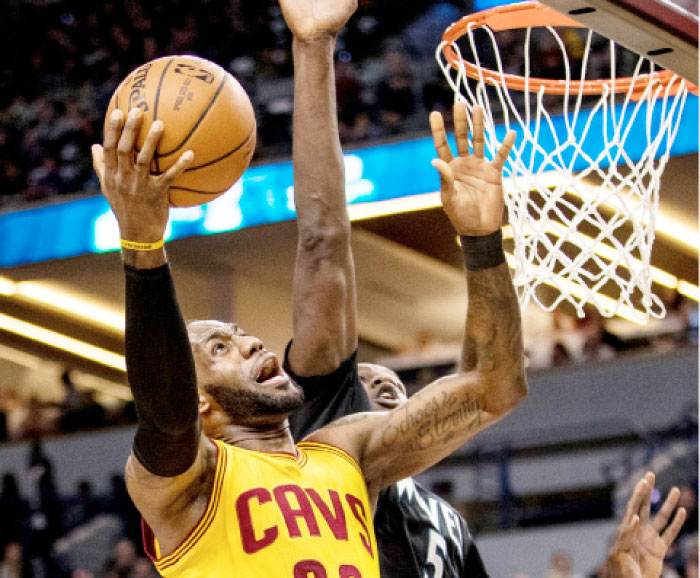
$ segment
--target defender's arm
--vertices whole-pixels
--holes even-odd
[[[288,354],[288,362],[293,373],[303,376],[324,375],[336,370],[357,348],[355,283],[350,241],[350,226],[346,206],[343,159],[338,132],[333,54],[336,36],[356,8],[356,0],[316,0],[309,2],[294,0],[279,0],[285,17],[294,37],[293,45],[295,90],[293,128],[293,155],[295,200],[297,213],[298,241],[293,285],[294,339]]]
[[[359,416],[342,420],[319,432],[319,438],[329,435],[328,442],[351,448],[361,465],[369,483],[375,491],[406,476],[419,472],[440,460],[480,431],[505,416],[526,394],[520,314],[500,240],[503,199],[501,171],[515,138],[514,133],[508,133],[495,159],[489,163],[483,156],[483,110],[474,108],[474,152],[469,154],[467,110],[463,103],[455,106],[455,130],[459,156],[452,158],[441,117],[438,113],[431,114],[431,126],[439,159],[433,162],[440,174],[443,207],[455,229],[462,237],[468,275],[468,297],[469,303],[462,372],[435,381],[415,395],[403,406],[387,414]]]

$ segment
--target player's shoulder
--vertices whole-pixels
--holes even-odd
[[[367,411],[344,416],[339,418],[324,426],[305,437],[303,441],[308,441],[338,446],[343,449],[359,447],[362,438],[373,424],[381,420],[381,413]]]
[[[358,464],[362,465],[360,459],[368,436],[372,429],[382,418],[382,414],[370,411],[348,415],[335,420],[310,434],[304,438],[303,442],[313,442],[338,447],[353,457]]]

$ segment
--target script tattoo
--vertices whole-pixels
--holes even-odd
[[[414,397],[427,397],[417,408],[414,402],[394,411],[400,418],[394,417],[386,426],[382,434],[382,442],[384,446],[396,449],[397,445],[404,451],[421,451],[447,443],[455,437],[457,431],[469,432],[479,428],[481,424],[482,401],[472,394],[439,391],[424,395],[422,391]]]

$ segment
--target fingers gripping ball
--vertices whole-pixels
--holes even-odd
[[[144,118],[135,145],[140,151],[153,121],[160,120],[164,123],[164,130],[153,160],[151,170],[155,175],[166,171],[188,149],[194,152],[194,163],[170,187],[170,201],[172,206],[190,206],[203,204],[226,192],[241,176],[249,164],[256,144],[256,123],[252,105],[244,89],[228,72],[212,62],[192,56],[171,56],[151,61],[134,70],[120,85],[112,96],[106,118],[117,108],[126,114],[133,108],[141,108]]]

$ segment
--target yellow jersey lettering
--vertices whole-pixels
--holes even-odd
[[[327,504],[315,489],[306,487],[305,491],[321,514],[328,525],[334,536],[338,540],[348,540],[348,529],[345,514],[340,497],[337,491],[330,489],[328,491],[333,510],[333,513]]]
[[[293,578],[327,578],[327,573],[321,562],[314,560],[303,560],[295,564]]]
[[[290,484],[277,486],[272,492],[284,518],[290,538],[298,538],[303,536],[296,518],[303,518],[311,536],[320,536],[321,534],[310,502],[303,489],[296,485]],[[294,495],[299,506],[295,509],[289,502],[287,494]]]
[[[256,538],[252,518],[252,514],[250,504],[251,500],[256,499],[260,505],[270,502],[272,498],[269,491],[264,488],[254,488],[240,494],[236,501],[236,510],[238,518],[242,545],[245,553],[252,554],[272,544],[276,539],[279,532],[277,526],[272,526],[265,529],[261,539]]]
[[[360,533],[360,537],[363,545],[373,559],[374,557],[372,543],[367,525],[367,520],[364,506],[361,500],[349,493],[345,496],[348,504],[355,518],[360,524],[364,531],[364,533]]]

